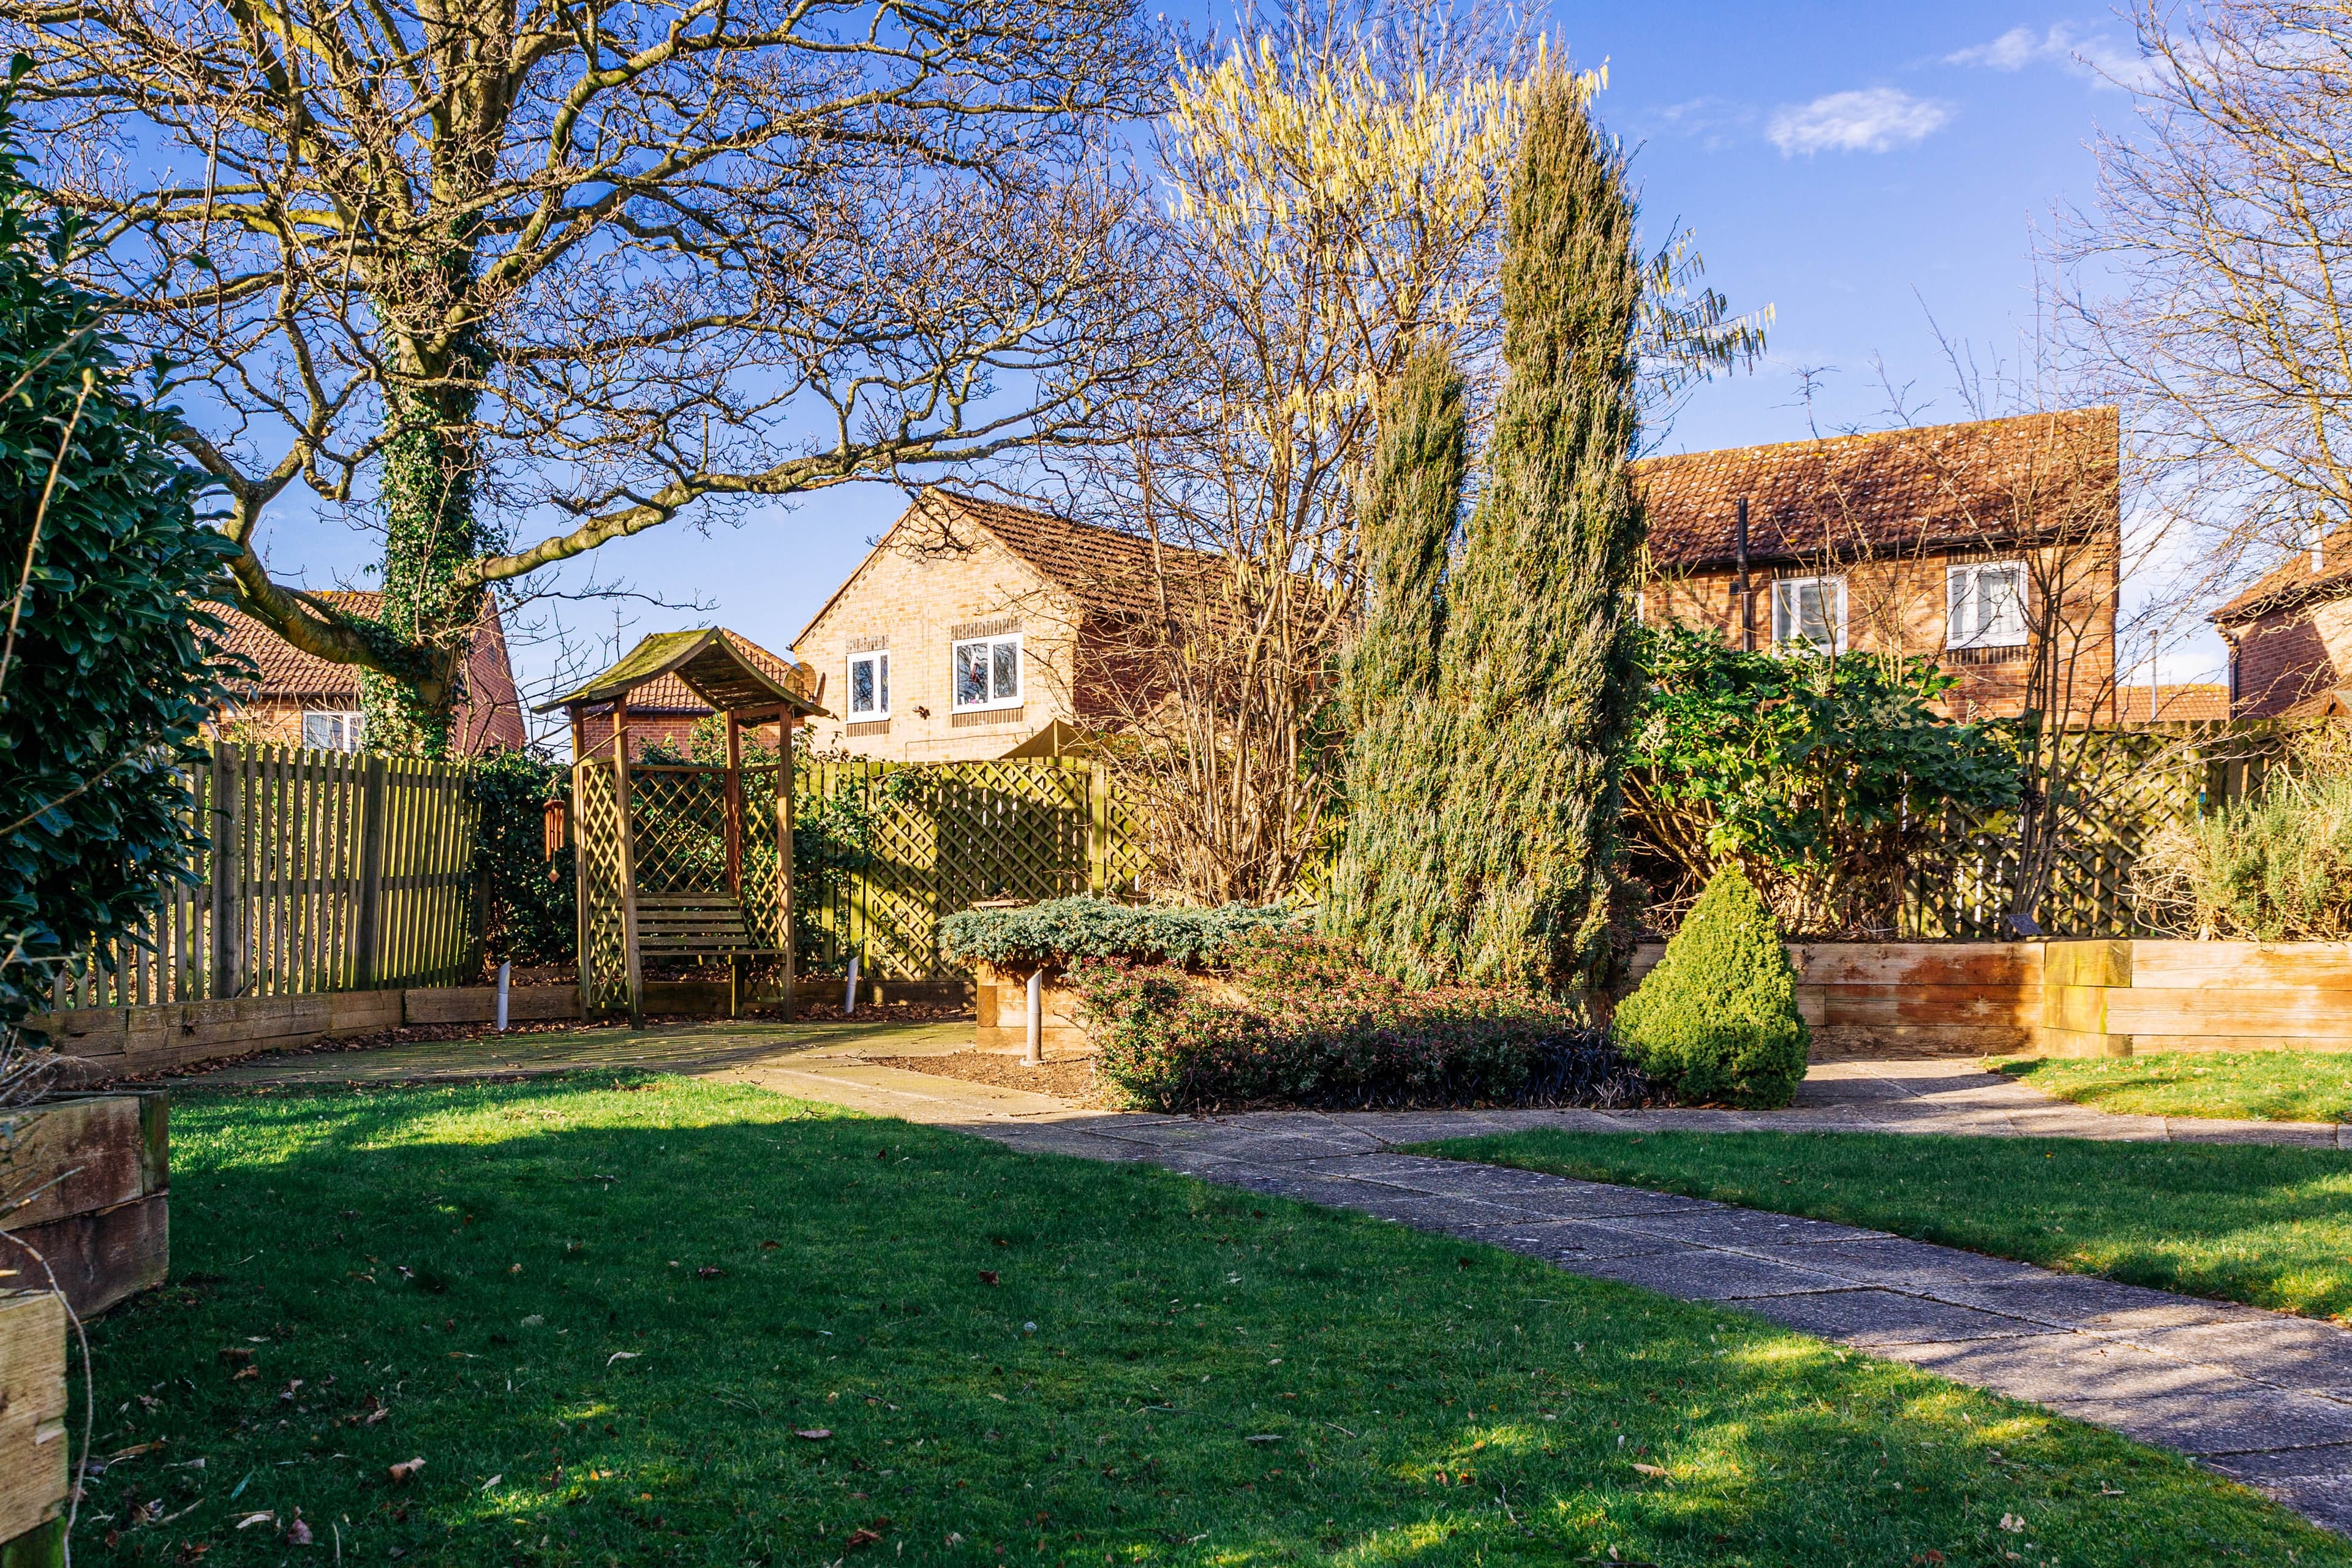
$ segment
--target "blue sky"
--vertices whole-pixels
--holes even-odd
[[[1929,322],[1986,353],[2013,359],[2034,312],[2034,236],[2056,205],[2090,199],[2095,168],[2084,145],[2101,125],[2121,129],[2130,121],[2130,100],[2073,58],[2124,58],[2128,35],[2096,7],[1775,3],[1643,5],[1559,0],[1550,27],[1580,64],[1609,66],[1600,110],[1609,126],[1634,145],[1646,221],[1656,231],[1677,220],[1694,230],[1712,283],[1739,310],[1773,307],[1769,358],[1754,373],[1699,389],[1663,441],[1667,451],[1801,438],[1811,428],[1879,427],[1892,422],[1871,361],[1883,357],[1918,420],[1967,417]],[[829,492],[708,531],[677,525],[601,552],[599,576],[709,607],[708,615],[628,607],[625,635],[713,621],[781,650],[904,504],[899,491],[877,486]],[[344,580],[368,554],[364,541],[291,519],[267,542],[273,566],[321,586]],[[2207,675],[2221,664],[2219,642],[2167,658],[2168,679]],[[613,607],[581,604],[566,611],[579,633],[611,637]],[[518,673],[528,681],[546,669],[547,651],[518,647]],[[1816,370],[1821,389],[1810,417],[1800,395],[1801,374]]]

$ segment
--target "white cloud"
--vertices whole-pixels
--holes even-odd
[[[2134,51],[2100,34],[2077,31],[2071,24],[2059,23],[2040,33],[2027,26],[2016,26],[1986,44],[1961,49],[1945,57],[1946,64],[1973,66],[2013,72],[2033,64],[2053,63],[2102,85],[2130,85],[2145,74],[2147,63]]]
[[[1938,101],[1916,98],[1895,88],[1875,88],[1827,94],[1805,104],[1786,106],[1776,111],[1767,126],[1767,135],[1785,155],[1829,151],[1885,152],[1899,144],[1917,142],[1950,120],[1951,108]]]

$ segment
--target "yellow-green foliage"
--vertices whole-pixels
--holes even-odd
[[[1806,1070],[1811,1034],[1796,1006],[1795,982],[1777,921],[1744,873],[1733,865],[1717,871],[1668,946],[1661,962],[1618,1009],[1613,1026],[1618,1044],[1654,1081],[1677,1100],[1768,1108],[1788,1104]]]

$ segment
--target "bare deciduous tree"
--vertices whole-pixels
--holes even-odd
[[[2352,520],[2352,6],[2342,0],[2214,0],[2191,7],[2135,0],[2140,70],[2118,82],[2135,93],[2137,125],[2099,141],[2100,201],[2095,210],[2061,224],[2056,248],[2061,321],[2109,395],[2125,404],[2150,487],[2146,504],[2168,504],[2197,524],[2209,589],[2309,543],[2313,531]]]
[[[173,383],[200,430],[187,444],[228,490],[241,605],[303,650],[369,671],[376,744],[439,746],[484,591],[673,519],[908,468],[967,463],[1089,422],[1149,317],[1122,293],[1131,190],[1088,161],[1100,125],[1150,107],[1163,68],[1129,0],[0,0],[0,30],[38,62],[22,94],[47,136],[46,179],[87,220],[81,270],[113,298],[123,331],[177,365]],[[250,542],[265,510],[298,480],[332,500],[374,505],[385,533],[383,621],[362,623],[273,581]]]

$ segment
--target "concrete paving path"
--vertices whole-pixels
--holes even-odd
[[[1402,1153],[1410,1143],[1549,1126],[1584,1131],[1824,1130],[2347,1145],[2337,1127],[2115,1116],[2057,1101],[1964,1063],[1928,1061],[1818,1065],[1784,1112],[1513,1110],[1360,1113],[1267,1112],[1202,1120],[1085,1110],[1040,1094],[908,1070],[875,1058],[954,1051],[969,1040],[968,1025],[710,1026],[642,1037],[610,1030],[567,1048],[553,1036],[484,1047],[470,1042],[247,1063],[201,1076],[213,1083],[379,1081],[625,1066],[678,1071],[970,1132],[1020,1150],[1156,1164],[1210,1182],[1346,1209],[1540,1258],[1570,1271],[1751,1311],[1789,1327],[2181,1451],[2342,1533],[2352,1534],[2352,1334],[2326,1323],[2047,1270],[1870,1231],[1658,1193]]]

